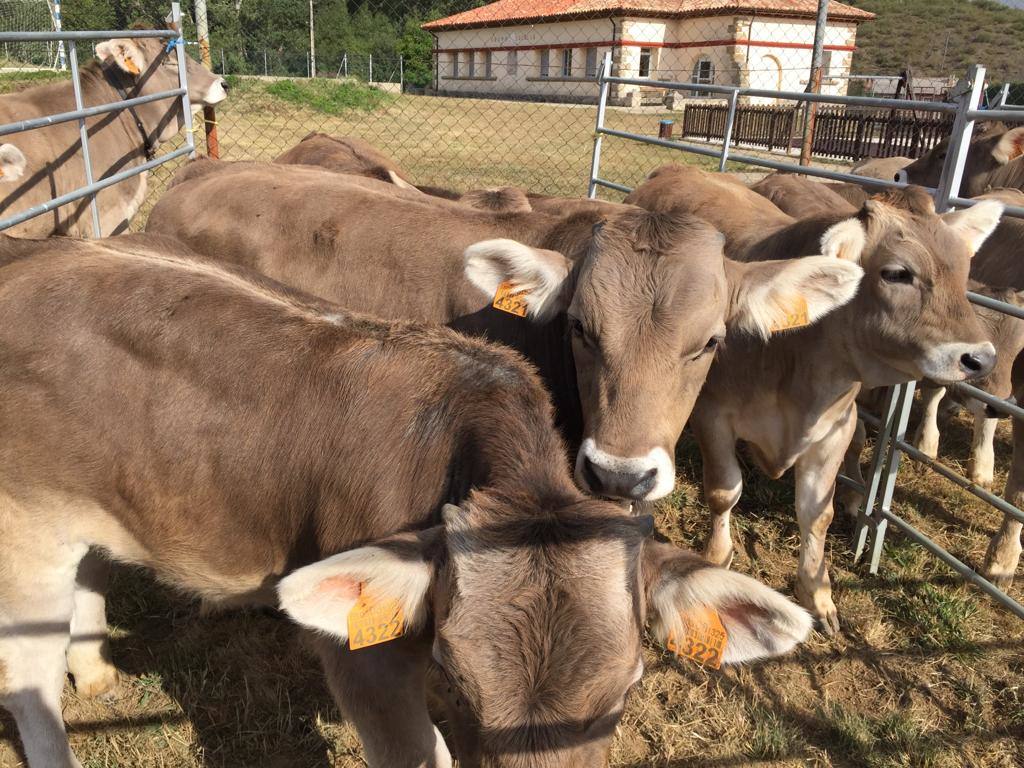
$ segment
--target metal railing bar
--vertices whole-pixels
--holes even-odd
[[[76,41],[72,40],[68,42],[68,50],[74,99],[75,111],[82,113],[84,106],[76,45]],[[81,151],[87,188],[93,188],[95,181],[92,166],[87,125],[83,116],[78,119]],[[98,238],[102,236],[102,232],[98,205],[95,193],[90,196],[89,203],[93,238]]]
[[[837,482],[838,483],[851,488],[863,494],[867,492],[867,487],[865,484],[855,480],[854,479],[842,474],[838,474],[836,478]]]
[[[632,192],[633,188],[603,179],[599,177],[593,177],[593,184],[619,191],[623,193],[628,194]]]
[[[928,467],[946,479],[1007,515],[1024,523],[1024,512],[1008,502],[984,489],[960,475],[945,465],[929,457],[910,444],[900,440],[894,442],[897,447],[910,458]]]
[[[909,523],[885,508],[879,510],[880,514],[888,521],[897,527],[907,536],[926,549],[965,579],[973,584],[1020,618],[1024,619],[1024,606],[1016,601],[978,573],[934,542]]]
[[[948,389],[957,390],[967,396],[979,400],[999,412],[1012,417],[1020,421],[1024,421],[1024,409],[1005,400],[991,394],[966,382],[960,382],[949,386]]]
[[[1024,121],[1024,112],[1019,110],[1007,109],[1000,109],[996,110],[969,110],[966,114],[968,119],[973,120],[980,120],[984,121],[988,120],[1009,121],[1017,122]]]
[[[689,83],[639,78],[610,77],[607,81],[613,83],[671,90],[686,90],[727,95],[735,91],[740,96],[763,97],[784,100],[886,108],[946,113],[955,113],[958,105],[944,102],[916,101],[911,103],[904,99],[833,95],[802,92],[775,91],[768,89],[755,89],[730,86],[719,86],[711,84]]]
[[[77,31],[44,32],[40,31],[16,32],[0,32],[0,43],[17,42],[51,42],[79,40],[113,39],[165,38],[178,37],[178,32],[169,29],[161,30],[99,30]]]
[[[771,168],[775,170],[788,171],[805,175],[837,181],[852,183],[864,186],[871,186],[896,189],[904,189],[909,185],[897,182],[858,176],[854,174],[833,171],[763,158],[735,153],[730,155],[729,161]],[[921,187],[930,194],[935,192],[935,188]]]
[[[877,429],[881,426],[881,419],[873,414],[862,409],[858,409],[858,417],[863,420],[868,424]]]
[[[1004,314],[1019,318],[1024,320],[1024,308],[1020,307],[973,292],[968,291],[967,296],[969,301],[974,304],[995,310]]]
[[[12,216],[0,219],[0,231],[88,196],[127,179],[145,172],[184,155],[190,154],[194,151],[191,147],[185,146],[137,166],[128,169],[96,182],[90,186],[78,189]]]
[[[978,200],[958,197],[950,197],[949,203],[957,207],[970,207],[977,204],[982,201]],[[1007,205],[1004,210],[1004,215],[1019,218],[1024,218],[1024,207],[1014,206]]]
[[[598,131],[605,134],[633,140],[662,147],[681,150],[717,159],[721,157],[721,150],[707,148],[675,141],[640,135],[603,127]]]
[[[116,111],[164,99],[178,97],[187,93],[184,89],[179,88],[148,95],[77,110],[0,125],[0,136],[6,135],[62,123]]]

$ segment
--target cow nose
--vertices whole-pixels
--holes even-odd
[[[624,472],[607,469],[594,462],[589,458],[585,458],[583,464],[583,474],[587,484],[593,493],[604,496],[626,499],[642,499],[653,490],[656,480],[657,468],[653,468],[640,472]]]
[[[970,352],[966,352],[960,356],[960,367],[969,379],[980,377],[990,372],[994,366],[997,359],[993,348],[989,345],[986,347],[981,347]]]
[[[226,92],[230,90],[230,86],[227,80],[223,78],[220,79],[220,84],[224,91]]]

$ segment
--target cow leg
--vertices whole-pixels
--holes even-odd
[[[70,749],[64,726],[60,701],[66,674],[66,654],[74,605],[73,596],[77,566],[87,550],[84,546],[55,542],[49,532],[36,532],[33,537],[13,528],[10,517],[2,524],[8,510],[0,508],[0,667],[0,704],[13,715],[30,768],[82,768]]]
[[[974,428],[972,438],[972,451],[969,472],[969,476],[972,482],[987,488],[992,486],[994,479],[994,441],[999,419],[985,417],[984,415],[975,415]]]
[[[711,529],[703,555],[709,562],[722,567],[729,567],[733,557],[733,547],[730,524],[731,511],[738,501],[742,490],[742,474],[735,450],[735,438],[728,430],[720,427],[717,431],[712,425],[705,429],[699,420],[692,422],[702,455],[704,496],[711,515]]]
[[[915,442],[918,449],[932,459],[937,458],[939,443],[938,413],[940,404],[946,392],[945,387],[935,387],[922,384],[920,391],[923,405],[923,411]]]
[[[855,431],[844,457],[843,470],[846,476],[864,486],[866,485],[860,461],[866,441],[866,430],[863,420],[857,419]],[[857,519],[860,508],[864,501],[864,494],[850,486],[839,484],[836,488],[836,504],[850,519]]]
[[[92,549],[79,565],[74,596],[74,608],[71,626],[71,640],[67,655],[68,670],[73,678],[76,691],[83,697],[96,697],[108,692],[117,686],[119,675],[112,663],[107,635],[107,626],[105,608],[105,594],[109,580],[110,564],[100,553]]]
[[[1013,582],[1022,552],[1021,535],[1022,523],[1006,515],[1000,529],[993,537],[988,548],[982,572],[984,576],[997,585],[1007,589]],[[1005,500],[1021,509],[1024,504],[1024,425],[1013,419],[1013,452],[1009,474],[1003,496]]]
[[[443,738],[430,719],[426,695],[426,670],[430,660],[431,648],[429,639],[409,637],[351,652],[327,638],[314,637],[314,643],[322,662],[330,689],[345,718],[354,725],[362,742],[368,768],[452,768],[452,759]]]
[[[801,534],[796,593],[799,600],[819,621],[823,630],[832,636],[839,631],[838,614],[831,595],[831,588],[825,553],[825,537],[833,516],[833,498],[835,479],[856,427],[856,407],[851,405],[847,413],[837,421],[830,433],[810,447],[796,462],[796,511]]]

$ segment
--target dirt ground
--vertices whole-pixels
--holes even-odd
[[[645,676],[633,695],[614,743],[613,765],[622,768],[693,766],[910,766],[1012,768],[1024,765],[1024,625],[977,591],[960,585],[949,571],[916,546],[891,532],[878,577],[852,562],[849,522],[837,519],[828,541],[836,599],[843,621],[842,638],[815,637],[788,658],[714,673],[648,645]],[[119,571],[109,605],[114,659],[125,678],[113,695],[97,701],[81,700],[68,685],[63,702],[72,744],[85,768],[116,766],[211,768],[363,766],[358,742],[335,709],[315,663],[292,626],[273,613],[240,611],[206,616],[197,605],[134,571]],[[238,85],[218,119],[225,159],[270,159],[311,130],[362,135],[396,156],[418,182],[467,188],[503,183],[570,195],[584,192],[592,144],[594,108],[401,97],[377,112],[331,116],[304,112]],[[738,553],[733,567],[790,593],[795,569],[798,539],[791,476],[770,482],[751,468],[733,524]],[[999,516],[922,468],[905,466],[893,509],[969,563],[978,566]],[[707,532],[706,509],[699,493],[700,459],[693,442],[685,437],[679,448],[680,489],[659,508],[659,529],[676,543],[698,547]],[[680,161],[678,153],[612,140],[605,142],[605,178],[632,184],[663,161]],[[958,416],[945,430],[940,457],[964,469],[970,442],[968,420]],[[12,722],[0,713],[0,766],[21,766]],[[653,133],[661,114],[610,112],[612,126]],[[1001,488],[1010,454],[1008,430],[1002,427],[997,444],[997,487]],[[165,174],[153,180],[151,197],[159,193]]]

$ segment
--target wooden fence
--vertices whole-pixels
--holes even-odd
[[[815,155],[855,161],[870,157],[904,156],[914,158],[924,154],[950,133],[953,121],[952,115],[889,110],[869,112],[840,109],[819,109],[816,121],[813,151]],[[802,108],[795,106],[738,106],[733,129],[733,143],[772,150],[798,148],[802,141]],[[709,142],[723,139],[727,113],[727,105],[709,104],[686,105],[682,122],[682,138],[702,138]]]

